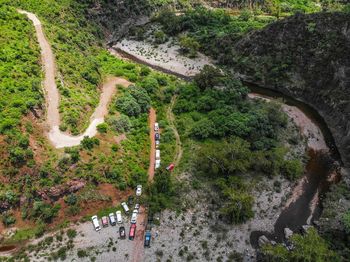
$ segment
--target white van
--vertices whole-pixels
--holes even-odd
[[[138,211],[134,211],[131,218],[131,224],[136,224],[137,220],[137,217]]]
[[[154,131],[156,131],[156,133],[159,129],[159,124],[156,122],[155,121],[154,127]]]
[[[116,215],[117,223],[120,224],[122,223],[122,216],[121,211],[116,211]]]
[[[160,160],[160,150],[156,150],[156,154],[155,158],[156,160]]]
[[[101,227],[98,220],[98,218],[96,215],[92,217],[92,221],[94,228],[96,231],[100,231],[101,229]]]
[[[127,213],[129,212],[129,209],[126,203],[124,202],[122,202],[121,205],[123,208],[126,214]]]
[[[161,163],[161,160],[156,160],[155,163],[155,169],[159,168]]]

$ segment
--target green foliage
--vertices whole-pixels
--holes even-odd
[[[76,195],[74,194],[68,194],[70,195],[66,196],[64,200],[65,202],[66,203],[71,206],[76,205],[78,201],[78,199]]]
[[[165,33],[172,36],[180,35],[185,32],[187,33],[186,38],[180,38],[180,44],[182,41],[182,46],[194,53],[196,52],[198,48],[203,52],[213,57],[223,63],[228,63],[232,58],[233,51],[232,47],[237,40],[243,35],[249,31],[261,28],[272,21],[265,19],[261,19],[257,17],[253,19],[246,20],[245,18],[232,16],[227,12],[220,9],[211,10],[204,7],[199,7],[186,10],[184,14],[180,16],[178,16],[169,9],[163,9],[154,19],[161,24]]]
[[[12,213],[8,212],[4,212],[1,217],[2,219],[2,223],[7,227],[15,223],[16,222],[16,218],[14,217]]]
[[[342,221],[343,223],[347,234],[350,235],[350,210],[348,210],[343,216]]]
[[[149,186],[147,190],[148,196],[147,202],[149,203],[149,212],[152,214],[159,212],[164,209],[173,207],[176,197],[178,193],[176,188],[177,186],[172,178],[170,173],[164,168],[158,168],[154,177],[154,182]]]
[[[77,252],[78,259],[79,258],[83,258],[88,256],[88,255],[87,251],[79,249]]]
[[[125,90],[125,91],[124,95],[118,98],[116,102],[116,106],[118,110],[126,115],[131,116],[138,116],[142,113],[148,112],[148,111],[150,107],[150,102],[151,100],[147,92],[143,89],[140,87],[132,86]]]
[[[108,124],[112,127],[112,129],[119,133],[124,133],[130,131],[131,127],[131,122],[128,116],[122,114],[118,117],[114,116],[109,117],[107,120]]]
[[[95,147],[93,146],[98,146],[100,143],[98,139],[94,137],[92,138],[91,138],[87,136],[85,136],[81,142],[82,149],[83,148],[89,150],[93,149]]]
[[[217,183],[221,191],[222,196],[225,201],[220,211],[230,223],[238,224],[246,221],[254,216],[252,209],[254,201],[253,196],[249,193],[248,186],[243,182],[241,178],[232,176],[227,179],[218,179]]]
[[[157,44],[161,44],[166,42],[167,41],[167,37],[165,33],[161,30],[157,30],[154,34],[155,42]]]
[[[265,256],[264,261],[304,261],[327,262],[340,261],[340,259],[333,251],[329,249],[327,242],[318,235],[317,231],[313,228],[308,230],[307,235],[294,234],[291,238],[291,243],[294,248],[289,251],[281,244],[277,244],[276,246],[268,245],[264,246],[262,250]]]
[[[70,239],[74,239],[77,235],[77,231],[73,229],[68,229],[67,232],[67,237]]]
[[[199,74],[196,75],[194,79],[198,87],[202,90],[204,90],[208,88],[213,88],[221,83],[223,76],[223,75],[219,69],[215,67],[209,65],[205,65]]]
[[[200,45],[198,41],[197,41],[193,38],[186,35],[183,35],[179,37],[179,41],[181,49],[181,50],[191,58],[195,58],[197,55],[198,50],[199,52],[200,46]]]
[[[58,204],[53,206],[49,204],[42,201],[35,201],[33,204],[33,206],[30,212],[30,217],[32,217],[44,222],[47,223],[51,222],[54,217],[56,217],[60,208],[60,204],[59,206]]]
[[[103,124],[99,124],[97,127],[98,132],[103,133],[107,133],[108,128],[108,124],[106,123],[101,123]]]
[[[15,8],[9,7],[5,5],[0,5],[0,59],[1,63],[0,70],[0,134],[11,133],[16,129],[23,114],[25,114],[31,109],[41,104],[43,100],[40,83],[41,71],[39,63],[40,59],[40,55],[33,26],[29,23],[23,15],[18,14]],[[17,149],[12,152],[15,155],[13,161],[24,161],[26,153]]]

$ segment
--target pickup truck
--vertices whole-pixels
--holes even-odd
[[[151,237],[151,233],[150,231],[146,231],[145,235],[144,246],[145,247],[150,247]]]

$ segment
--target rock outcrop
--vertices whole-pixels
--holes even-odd
[[[37,193],[42,199],[49,202],[58,200],[62,196],[76,192],[85,186],[85,181],[79,180],[72,180],[64,184],[53,187],[40,190]]]
[[[333,136],[344,164],[348,169],[350,165],[350,14],[340,13],[318,13],[307,15],[299,14],[274,23],[259,31],[252,32],[236,43],[233,48],[233,72],[245,80],[259,85],[263,87],[272,89],[297,99],[313,107],[323,117]]]

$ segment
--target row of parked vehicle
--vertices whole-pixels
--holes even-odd
[[[103,216],[101,219],[102,228],[100,225],[99,220],[97,215],[96,215],[92,217],[92,221],[94,228],[96,231],[100,231],[103,227],[108,227],[109,225],[114,226],[118,224],[122,224],[123,223],[122,212],[118,210],[114,213],[110,213],[107,218],[107,216]],[[136,203],[130,220],[131,224],[129,232],[129,239],[132,240],[134,239],[136,232],[136,228],[137,216],[139,212],[140,206],[138,203]],[[121,239],[125,239],[126,235],[126,231],[124,226],[120,226],[119,229],[119,235]],[[122,202],[121,205],[123,209],[126,214],[129,214],[129,208],[126,202]],[[138,185],[136,189],[136,195],[137,197],[141,196],[142,192],[142,185]],[[129,198],[129,204],[132,204],[132,199],[134,198]]]
[[[155,169],[159,168],[161,163],[160,156],[160,150],[158,149],[159,147],[160,141],[159,124],[157,122],[154,124],[155,138],[156,153],[155,156]]]

